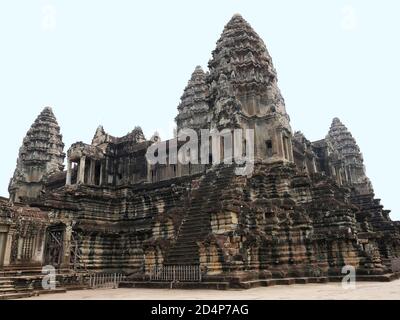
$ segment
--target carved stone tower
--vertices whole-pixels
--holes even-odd
[[[355,194],[360,195],[372,194],[374,193],[372,185],[369,179],[366,175],[365,167],[363,163],[363,157],[357,144],[356,141],[348,130],[338,118],[334,118],[329,132],[326,139],[341,158],[342,166],[344,170],[343,177],[346,182],[354,188]]]
[[[196,68],[182,97],[182,101],[178,108],[179,113],[176,119],[179,129],[186,127],[194,129],[202,128],[207,129],[232,129],[236,128],[253,129],[255,133],[255,159],[267,162],[284,161],[293,162],[292,137],[292,131],[289,123],[290,119],[286,112],[284,101],[277,85],[277,76],[270,56],[263,41],[247,22],[239,15],[234,15],[225,27],[209,62],[209,73],[205,74],[200,67]]]
[[[213,57],[209,63],[210,74],[209,79],[211,86],[211,100],[215,101],[216,106],[220,103],[221,95],[233,95],[239,104],[238,118],[241,128],[255,129],[255,159],[271,162],[278,160],[293,161],[292,140],[292,132],[289,122],[289,117],[286,112],[284,101],[277,85],[277,77],[271,58],[263,41],[247,22],[240,15],[235,14],[225,27],[221,37],[218,41],[216,49],[212,53]]]
[[[37,118],[27,133],[19,152],[19,156],[17,160],[17,166],[9,186],[10,200],[13,202],[20,202],[23,198],[30,199],[38,197],[48,176],[63,171],[64,167],[63,164],[65,156],[63,152],[64,146],[57,121],[50,107],[46,107]]]
[[[202,66],[197,66],[188,83],[181,98],[181,102],[178,108],[179,113],[176,119],[178,130],[189,128],[196,130],[197,129],[204,129],[208,127],[209,121],[209,115],[208,117],[209,107],[207,102],[208,86],[206,82],[206,75],[201,67]]]

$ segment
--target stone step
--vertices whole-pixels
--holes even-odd
[[[180,256],[174,256],[170,257],[168,261],[165,262],[165,265],[192,265],[199,264],[199,257],[197,256],[188,257],[187,255],[184,255]]]
[[[193,237],[185,236],[184,238],[183,236],[179,239],[181,240],[174,245],[177,247],[177,248],[182,245],[193,247],[195,247],[198,239],[203,236],[203,234],[199,234]]]
[[[232,178],[234,175],[234,167],[221,165],[206,172],[205,176],[200,181],[199,188],[193,192],[191,196],[190,207],[186,214],[183,218],[177,240],[170,250],[165,260],[165,264],[199,264],[199,250],[196,242],[201,241],[208,236],[211,231],[211,223],[210,212],[215,212],[216,208],[221,206],[221,194],[224,189],[226,194],[235,189],[231,184]]]
[[[0,288],[4,288],[6,287],[13,286],[14,284],[14,282],[12,281],[8,281],[6,282],[5,282],[1,284],[0,283]]]
[[[50,294],[65,293],[67,292],[67,289],[62,287],[57,287],[53,290],[47,289],[40,290],[36,290],[34,291],[34,295]]]
[[[12,270],[6,271],[0,270],[0,280],[3,278],[11,277],[16,276],[21,276],[38,275],[42,275],[42,268],[38,269],[30,269],[16,270],[10,271]],[[67,274],[71,272],[71,270],[67,269],[60,269],[62,270],[57,270],[57,274]]]
[[[23,270],[36,270],[34,269],[41,270],[42,268],[42,266],[41,265],[31,266],[11,265],[13,266],[4,266],[3,265],[2,270],[6,271]]]
[[[176,251],[172,252],[169,256],[169,258],[174,259],[180,258],[191,259],[187,254],[187,252],[198,252],[198,249],[176,249]]]
[[[14,293],[0,294],[0,300],[9,300],[25,298],[33,296],[32,295],[32,293],[28,292],[16,292]]]
[[[119,288],[154,288],[177,289],[208,289],[221,290],[225,290],[229,289],[229,282],[178,282],[172,283],[172,282],[140,281],[125,281],[120,283]]]
[[[271,279],[259,279],[247,281],[243,281],[232,285],[231,288],[249,289],[264,286],[287,285],[299,284],[318,283],[325,283],[329,282],[328,277],[305,277],[301,278],[293,278]]]
[[[193,242],[187,242],[185,243],[183,242],[173,248],[175,250],[173,251],[177,250],[176,252],[181,252],[183,250],[193,250],[198,251],[198,246]],[[171,250],[170,253],[172,254]]]
[[[5,288],[1,287],[3,288],[0,288],[0,294],[8,292],[12,291],[10,292],[15,292],[16,290],[14,286],[10,286],[12,287]]]

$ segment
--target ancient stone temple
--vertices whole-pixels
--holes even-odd
[[[183,93],[176,118],[178,132],[189,130],[198,134],[204,129],[232,132],[236,130],[252,130],[255,136],[251,146],[244,140],[239,153],[253,150],[252,171],[248,174],[236,174],[241,163],[215,160],[233,158],[225,150],[227,141],[222,135],[216,145],[217,157],[212,153],[206,163],[199,161],[200,153],[184,152],[187,161],[175,161],[174,149],[182,146],[185,141],[175,138],[163,142],[156,134],[148,141],[139,126],[123,138],[109,135],[100,125],[90,144],[77,142],[68,149],[66,171],[63,167],[64,153],[60,130],[51,109],[45,108],[27,134],[20,152],[15,173],[10,185],[10,200],[2,199],[0,210],[0,264],[7,266],[32,263],[52,265],[77,272],[122,272],[128,277],[120,286],[159,285],[173,281],[177,287],[196,284],[218,288],[241,287],[279,283],[322,281],[341,279],[343,266],[353,266],[359,279],[389,280],[396,275],[395,263],[400,255],[400,224],[390,219],[389,214],[375,197],[372,185],[366,174],[360,149],[349,131],[339,119],[335,118],[324,139],[312,143],[300,132],[292,132],[284,101],[277,84],[277,75],[270,56],[262,39],[240,15],[235,15],[226,25],[209,62],[207,71],[196,67]],[[166,160],[152,164],[147,157],[150,148],[166,151]],[[30,220],[17,220],[17,214],[31,216]]]

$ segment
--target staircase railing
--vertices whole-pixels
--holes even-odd
[[[97,289],[102,288],[104,289],[109,288],[115,289],[118,288],[120,282],[124,281],[126,278],[125,274],[119,273],[90,273],[89,276],[89,287],[93,289]]]
[[[150,273],[150,281],[156,281],[177,282],[202,282],[202,274],[200,265],[167,265],[165,266],[157,266],[153,267]]]

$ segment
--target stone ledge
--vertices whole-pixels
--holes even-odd
[[[204,289],[225,290],[248,289],[265,286],[265,287],[279,285],[308,284],[317,284],[342,281],[343,277],[337,276],[331,276],[329,277],[313,277],[270,279],[261,279],[231,283],[227,281],[221,282],[178,282],[174,283],[168,282],[131,281],[125,281],[120,283],[119,288],[153,288],[176,289]],[[357,277],[357,281],[385,282],[389,282],[400,279],[400,273],[391,273],[393,274],[377,275],[363,275]]]

